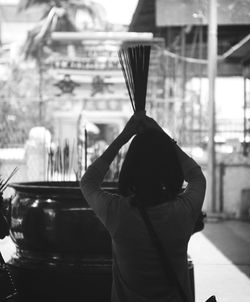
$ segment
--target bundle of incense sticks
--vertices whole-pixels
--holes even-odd
[[[129,96],[134,112],[144,111],[145,109],[147,89],[148,75],[150,56],[151,46],[147,45],[138,45],[130,47],[121,48],[118,53],[119,60],[121,65],[123,74],[127,88]]]
[[[70,149],[69,143],[66,139],[63,144],[63,145],[58,144],[57,146],[50,146],[48,153],[47,174],[47,180],[50,181],[65,181],[70,180],[73,169],[72,168],[73,160],[74,148]]]

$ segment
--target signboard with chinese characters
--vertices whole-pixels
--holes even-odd
[[[160,87],[164,87],[161,63],[161,58],[164,47],[164,39],[153,39],[151,35],[146,38],[144,34],[124,33],[114,34],[114,39],[112,39],[112,33],[104,33],[100,39],[100,33],[93,33],[92,37],[85,38],[83,33],[79,38],[79,33],[65,34],[68,38],[67,39],[61,34],[61,39],[53,40],[53,35],[50,45],[52,52],[43,62],[44,68],[51,78],[48,84],[51,88],[46,91],[50,91],[51,97],[61,97],[66,94],[74,99],[88,99],[97,98],[101,96],[115,100],[124,99],[129,99],[118,56],[118,50],[122,45],[143,44],[151,45],[151,53],[148,84],[148,103],[151,98],[156,99],[159,95]],[[114,110],[120,106],[111,106],[106,110]]]

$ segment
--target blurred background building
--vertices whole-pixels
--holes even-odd
[[[0,173],[6,175],[14,165],[22,166],[16,180],[34,180],[47,177],[48,148],[54,148],[69,142],[72,155],[72,177],[74,178],[77,170],[85,168],[120,130],[132,112],[117,55],[118,48],[129,41],[152,44],[152,52],[148,91],[147,110],[185,149],[201,163],[206,171],[208,154],[207,150],[209,126],[208,115],[208,79],[207,75],[208,23],[208,14],[207,1],[197,0],[189,1],[137,0],[120,4],[120,12],[118,1],[13,1],[1,0],[0,5],[0,145]],[[242,190],[249,187],[250,167],[249,154],[249,83],[248,52],[250,45],[249,1],[234,1],[218,0],[218,52],[216,90],[215,148],[216,152],[216,203],[212,206],[207,199],[205,206],[207,210],[240,218],[242,210]],[[39,166],[36,159],[30,160],[30,151],[37,154],[36,141],[43,140],[46,135],[46,143],[41,143],[38,148],[43,149],[44,164]],[[52,137],[48,143],[47,134],[47,129]],[[33,128],[37,130],[30,133]]]

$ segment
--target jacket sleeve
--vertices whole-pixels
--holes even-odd
[[[184,192],[181,196],[182,200],[184,201],[185,205],[190,211],[194,219],[198,219],[197,218],[202,208],[204,200],[206,188],[206,180],[203,174],[200,166],[190,157],[186,154],[178,147],[177,153],[178,151],[178,156],[181,164],[184,176],[184,179],[187,183],[187,185]]]
[[[80,187],[84,197],[89,205],[93,210],[97,216],[108,229],[112,228],[114,217],[115,217],[115,213],[118,209],[120,202],[121,196],[116,194],[112,194],[102,190],[101,186],[104,178],[109,168],[109,166],[105,161],[100,158],[98,158],[87,170],[83,176],[80,182]]]

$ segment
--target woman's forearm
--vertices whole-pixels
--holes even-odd
[[[104,161],[110,165],[118,153],[122,146],[126,144],[137,132],[138,127],[145,118],[145,112],[137,112],[131,117],[120,134],[118,136],[109,146],[106,150],[101,156],[101,157]]]
[[[126,142],[122,135],[120,134],[108,147],[100,157],[101,158],[109,165],[110,165],[118,153],[121,148]]]
[[[200,169],[196,169],[196,174],[202,174],[200,167],[197,162],[188,155],[176,144],[176,151],[183,173],[185,181],[189,182],[190,180],[193,176],[193,171],[191,171],[195,168],[199,168]]]

